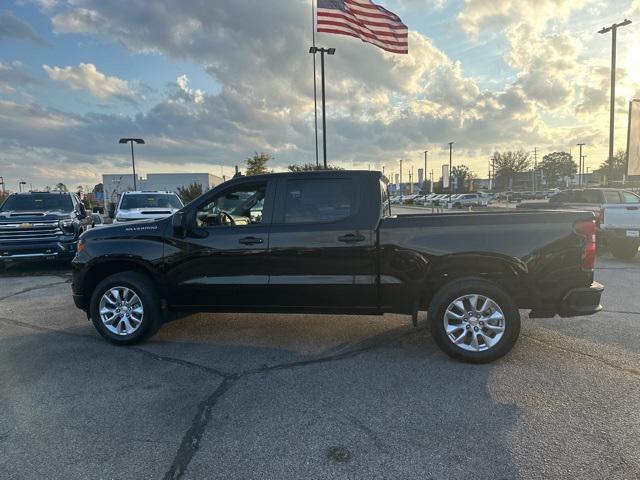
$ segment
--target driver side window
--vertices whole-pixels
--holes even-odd
[[[266,182],[242,185],[222,191],[211,200],[196,209],[196,222],[199,227],[237,226],[238,227],[263,223],[262,215],[266,190]]]

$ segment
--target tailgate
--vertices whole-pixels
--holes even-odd
[[[613,205],[607,205],[603,206],[603,219],[601,216],[601,229],[606,230],[631,230],[636,231],[640,230],[640,204],[615,204]]]

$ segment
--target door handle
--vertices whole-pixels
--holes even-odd
[[[365,240],[365,238],[363,235],[350,233],[342,236],[338,237],[339,242],[350,243],[356,243],[361,242]]]
[[[240,238],[239,243],[246,245],[260,244],[264,242],[265,241],[261,238],[249,236],[249,237]]]

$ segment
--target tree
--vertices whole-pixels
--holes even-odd
[[[302,165],[289,165],[288,170],[292,172],[318,171],[325,170],[323,166],[318,165],[311,163],[307,163]],[[336,166],[328,165],[326,170],[342,170],[342,168]]]
[[[246,164],[246,175],[257,175],[261,174],[268,173],[267,165],[272,156],[268,154],[255,152],[253,157],[247,158],[245,162]]]
[[[457,165],[452,168],[451,177],[456,180],[457,187],[456,191],[460,192],[464,192],[468,191],[468,184],[475,176],[468,166],[464,165]]]
[[[521,150],[516,151],[495,152],[491,158],[495,171],[495,178],[496,188],[502,189],[511,187],[516,174],[525,172],[530,169],[531,162],[528,153]]]
[[[626,150],[618,150],[611,161],[608,157],[600,166],[598,173],[605,177],[610,181],[621,181],[624,174],[626,174]],[[610,167],[612,168],[610,173]]]
[[[564,177],[573,176],[577,171],[578,165],[572,160],[572,155],[566,152],[554,152],[544,156],[539,166],[540,170],[542,171],[548,186],[557,186],[562,185]]]
[[[201,195],[202,195],[203,191],[203,186],[195,181],[189,185],[185,187],[178,187],[178,194],[181,198],[185,204],[190,202]]]
[[[68,190],[67,186],[63,183],[60,182],[56,184],[55,189],[60,191],[67,192],[68,192]]]

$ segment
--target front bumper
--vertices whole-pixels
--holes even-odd
[[[601,311],[603,307],[600,303],[602,293],[604,289],[604,286],[594,281],[589,287],[571,289],[562,299],[557,313],[562,317],[570,317],[590,315]]]
[[[8,243],[0,244],[0,263],[49,260],[73,258],[76,252],[78,240],[74,239],[70,241],[57,241],[18,243]]]

